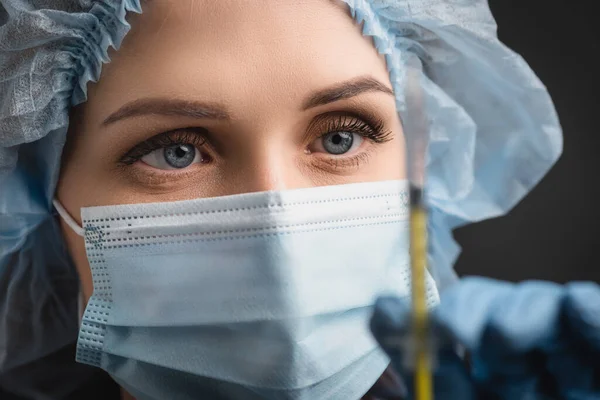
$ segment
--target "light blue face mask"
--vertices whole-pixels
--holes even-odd
[[[85,238],[86,249],[93,276],[94,292],[83,315],[78,343],[77,361],[104,368],[137,399],[312,399],[347,400],[360,398],[380,376],[389,362],[370,335],[368,321],[374,299],[383,293],[408,296],[409,281],[407,223],[407,194],[405,181],[387,181],[274,192],[255,193],[178,202],[82,208],[83,228],[79,227],[56,201],[55,205],[64,219]],[[438,302],[438,295],[432,279],[427,277],[431,304]]]

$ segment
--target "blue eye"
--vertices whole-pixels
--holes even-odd
[[[364,140],[364,139],[361,135],[350,132],[340,131],[329,133],[317,139],[313,146],[314,151],[322,152],[334,155],[342,155],[354,150],[360,146]]]
[[[196,151],[194,147],[188,144],[183,144],[181,145],[176,145],[168,147],[164,149],[164,158],[167,163],[171,166],[175,168],[184,168],[190,165],[193,161],[196,155]]]
[[[201,154],[192,144],[176,144],[157,149],[147,154],[141,158],[141,161],[157,169],[169,170],[186,168],[193,164],[203,162]]]
[[[348,132],[334,132],[326,135],[321,138],[324,149],[328,152],[336,155],[343,154],[349,151],[352,147],[354,141],[353,134]]]

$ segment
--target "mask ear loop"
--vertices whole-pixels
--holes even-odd
[[[85,231],[71,216],[63,207],[58,200],[54,199],[53,204],[56,209],[58,213],[67,225],[77,234],[83,238],[85,234]]]
[[[53,204],[57,211],[60,216],[69,227],[79,236],[84,237],[85,231],[71,216],[61,204],[57,199],[53,199]],[[80,284],[77,302],[78,315],[79,327],[81,327],[83,316],[85,309],[83,292]]]

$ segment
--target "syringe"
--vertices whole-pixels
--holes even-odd
[[[427,208],[425,202],[425,188],[426,156],[429,134],[421,76],[421,62],[415,58],[407,66],[405,93],[406,111],[402,121],[407,144],[406,153],[408,179],[410,187],[410,247],[411,269],[412,323],[412,336],[410,343],[414,347],[410,353],[415,359],[409,361],[414,371],[414,387],[416,400],[433,400],[432,375],[432,356],[430,346],[430,338],[425,284],[427,267]]]

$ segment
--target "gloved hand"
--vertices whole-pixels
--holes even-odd
[[[431,314],[432,335],[439,344],[436,354],[437,366],[434,372],[434,383],[435,400],[492,400],[496,399],[519,400],[563,399],[576,400],[600,400],[600,286],[593,283],[573,283],[565,285],[534,281],[515,284],[481,278],[465,278],[442,294],[440,304]],[[403,378],[408,391],[408,399],[413,399],[412,374],[403,364],[404,350],[395,344],[409,336],[410,310],[408,301],[388,297],[378,299],[371,323],[371,329],[376,339],[391,358],[393,366]],[[467,366],[455,351],[457,343],[463,346],[471,357],[471,367]]]

